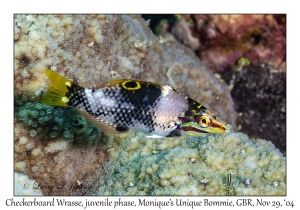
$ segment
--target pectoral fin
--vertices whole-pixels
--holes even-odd
[[[122,130],[121,132],[121,129],[117,130],[118,127],[113,125],[105,124],[105,123],[98,120],[94,117],[90,115],[84,111],[78,109],[78,111],[82,114],[90,121],[100,128],[102,131],[112,134],[118,134],[123,133],[129,130]]]

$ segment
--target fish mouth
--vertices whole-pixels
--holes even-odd
[[[209,127],[202,129],[208,132],[209,133],[216,133],[221,134],[219,133],[224,133],[227,129],[226,124],[221,121],[213,114],[208,110],[206,110],[205,114],[209,115],[210,117],[211,122],[210,123]]]
[[[209,134],[212,133],[208,130],[201,129],[201,130],[198,128],[190,127],[186,127],[181,129],[184,131],[193,132],[201,134]]]
[[[224,133],[227,129],[227,128],[224,123],[221,122],[217,120],[212,120],[211,127],[209,129],[210,132],[213,133]]]

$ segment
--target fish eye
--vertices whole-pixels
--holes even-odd
[[[199,122],[200,126],[204,127],[208,127],[210,125],[210,121],[209,117],[205,116],[201,116],[199,120]]]

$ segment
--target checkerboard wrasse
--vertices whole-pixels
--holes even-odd
[[[66,106],[75,107],[90,120],[106,132],[115,134],[125,132],[129,130],[136,130],[144,133],[149,137],[156,138],[186,135],[197,136],[208,134],[218,134],[223,133],[226,129],[226,125],[201,104],[176,91],[168,85],[163,85],[137,80],[125,80],[127,79],[116,80],[93,89],[85,88],[78,85],[57,73],[50,70],[46,70],[46,74],[51,82],[50,86],[43,98],[41,102],[45,104],[56,106]]]

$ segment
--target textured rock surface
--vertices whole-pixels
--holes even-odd
[[[226,68],[231,67],[242,57],[245,57],[251,61],[251,63],[264,63],[285,71],[286,67],[286,14],[231,14],[221,15],[197,14],[187,15],[177,15],[184,19],[190,23],[190,31],[185,34],[192,34],[192,36],[185,36],[188,41],[183,42],[193,49],[200,44],[200,49],[197,53],[204,65],[208,67],[215,72],[223,72]],[[181,30],[187,30],[186,27],[181,27]],[[178,29],[178,25],[175,25]]]
[[[229,192],[230,195],[285,195],[286,178],[285,177],[285,159],[281,153],[268,141],[256,139],[249,139],[245,134],[232,132],[219,135],[212,135],[208,137],[188,138],[184,137],[173,139],[146,139],[142,133],[137,134],[133,133],[127,134],[126,140],[121,140],[125,136],[109,136],[109,140],[111,149],[111,161],[107,163],[109,165],[108,174],[104,180],[100,180],[100,187],[95,194],[98,195],[228,195],[228,175],[231,174],[231,180]]]
[[[254,65],[253,64],[244,67],[239,71],[228,71],[224,73],[223,77],[228,84],[231,84],[233,88],[231,94],[235,102],[235,107],[239,114],[238,127],[240,131],[246,133],[253,138],[260,138],[273,141],[272,142],[285,156],[286,152],[286,73],[279,69],[269,66],[261,64],[262,65]]]
[[[155,147],[157,140],[163,144],[180,145],[187,141],[180,138],[153,140],[145,138],[143,134],[131,133],[121,135],[111,136],[103,133],[73,109],[43,105],[38,102],[49,84],[43,71],[48,68],[58,72],[82,86],[89,87],[95,87],[104,82],[120,78],[135,78],[170,85],[210,108],[221,119],[234,126],[236,117],[232,100],[227,87],[216,79],[213,75],[202,66],[190,50],[175,42],[157,39],[150,31],[145,21],[138,16],[118,15],[114,16],[96,15],[79,15],[75,16],[61,15],[15,15],[15,67],[14,71],[15,77],[15,133],[14,137],[15,145],[15,171],[20,172],[48,187],[42,188],[42,193],[46,195],[70,195],[89,194],[102,184],[101,180],[114,180],[115,171],[109,171],[111,164],[115,167],[122,162],[126,165],[135,164],[127,161],[133,160],[123,152],[129,159],[120,160],[116,154],[123,151],[124,144],[131,148],[130,144],[135,142],[132,151],[146,150],[140,154],[147,158],[152,159],[152,152],[149,148]],[[284,188],[281,174],[277,179],[269,179],[273,182],[278,182],[281,195]],[[173,146],[160,146],[160,150],[172,148],[173,154],[184,149]],[[163,189],[158,188],[152,192],[159,194],[167,194],[168,186]],[[111,192],[97,191],[107,194],[125,194],[110,187]],[[76,189],[59,189],[57,185],[63,183],[65,187],[76,186]],[[173,194],[188,194],[189,190],[181,191]],[[128,183],[118,184],[120,190]],[[200,141],[192,137],[190,141]],[[160,159],[154,160],[159,165]],[[135,184],[135,179],[128,177]],[[213,190],[205,192],[213,194]],[[126,194],[134,194],[133,191]],[[172,169],[176,170],[177,166]]]
[[[74,132],[75,128],[70,128],[70,137],[66,137],[64,133],[57,132],[56,136],[51,136],[51,132],[47,132],[47,125],[51,129],[61,129],[55,120],[51,119],[46,126],[38,124],[37,129],[15,120],[15,141],[14,145],[15,167],[15,171],[25,174],[37,182],[36,186],[44,195],[76,195],[83,194],[97,187],[96,182],[105,172],[104,164],[109,159],[109,155],[105,146],[100,140],[100,136],[94,141],[88,141],[88,137],[85,138],[86,133],[81,134]],[[68,124],[68,120],[63,123]],[[81,142],[83,138],[86,142]],[[89,127],[93,127],[91,124]]]

